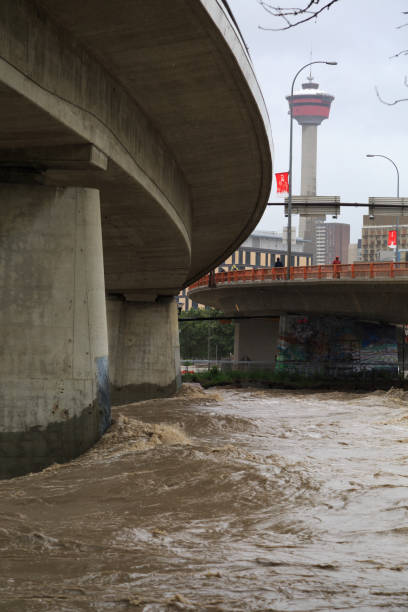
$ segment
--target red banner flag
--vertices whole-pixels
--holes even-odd
[[[390,230],[388,233],[388,247],[393,248],[395,248],[397,243],[397,234],[396,230]]]
[[[279,173],[276,173],[277,193],[288,193],[289,191],[288,177],[289,173],[287,172],[283,172]]]

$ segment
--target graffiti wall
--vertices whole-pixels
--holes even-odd
[[[398,375],[398,357],[397,328],[393,325],[370,323],[342,317],[324,316],[304,316],[288,315],[281,317],[276,367],[277,371],[292,371],[308,375],[317,374],[339,377],[352,373],[376,370],[386,370],[389,374]]]

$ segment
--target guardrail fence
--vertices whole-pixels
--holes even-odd
[[[336,280],[341,279],[345,280],[374,279],[393,279],[408,278],[408,262],[373,262],[369,263],[339,264],[328,265],[290,267],[290,280],[300,281],[305,280]],[[254,268],[249,270],[244,270],[221,272],[214,274],[208,274],[191,285],[190,289],[207,286],[212,287],[221,284],[247,282],[286,281],[287,268]]]

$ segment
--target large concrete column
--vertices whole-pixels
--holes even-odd
[[[113,299],[107,299],[110,361],[111,365],[111,390],[112,402],[117,405],[155,397],[167,396],[176,391],[181,384],[179,338],[177,305],[173,297],[162,297],[152,303],[144,302],[130,302]]]
[[[279,317],[274,318],[246,319],[235,322],[234,347],[234,362],[245,360],[273,363],[274,364],[277,351],[277,346],[279,335]]]
[[[40,469],[51,463],[69,460],[84,451],[100,437],[110,422],[108,371],[108,354],[99,193],[92,189],[60,188],[31,185],[0,184],[0,428],[0,478],[9,477]]]

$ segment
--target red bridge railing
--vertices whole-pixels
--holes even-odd
[[[305,280],[352,280],[381,278],[386,279],[393,279],[408,278],[408,262],[372,262],[370,263],[340,264],[296,267],[290,267],[290,280],[300,281]],[[257,268],[247,270],[220,272],[213,275],[208,274],[191,285],[190,289],[221,284],[248,282],[286,280],[287,268]]]

